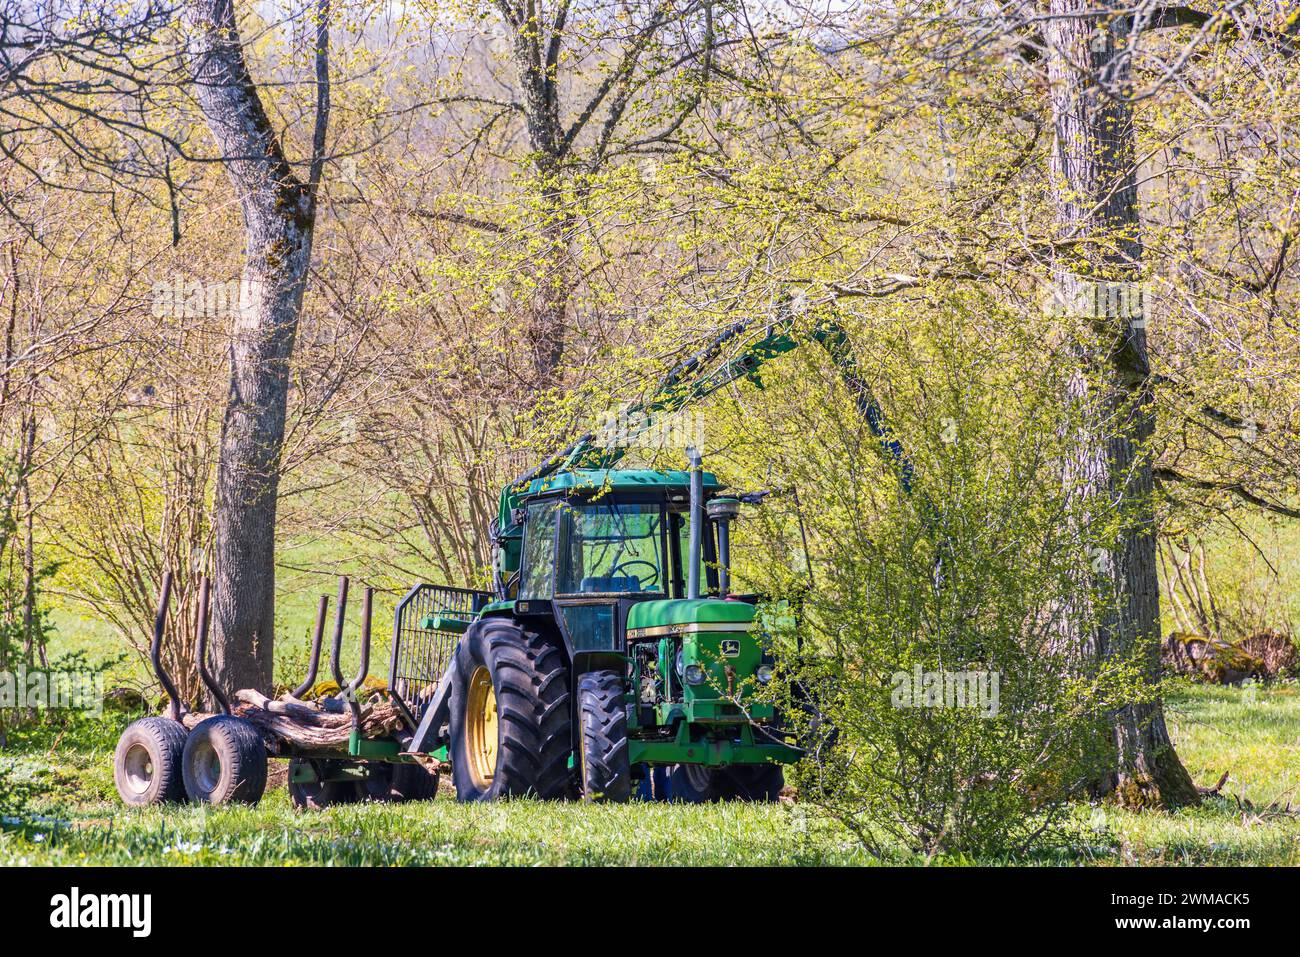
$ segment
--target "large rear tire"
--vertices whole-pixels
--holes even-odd
[[[582,796],[589,801],[627,802],[631,795],[631,777],[624,697],[625,691],[623,677],[612,670],[584,673],[578,680],[578,702],[581,738],[580,761]]]
[[[459,643],[455,659],[449,714],[450,754],[454,783],[459,801],[487,801],[531,794],[546,800],[568,797],[572,791],[568,762],[572,751],[568,666],[560,649],[546,638],[504,618],[489,618],[473,623]]]
[[[186,794],[181,770],[184,749],[188,732],[180,722],[160,717],[147,717],[131,723],[120,737],[114,756],[114,779],[118,792],[124,803],[131,806],[145,806],[184,801]]]
[[[195,802],[219,805],[234,803],[255,804],[261,799],[267,783],[267,751],[260,732],[248,720],[228,715],[217,715],[203,721],[191,731],[186,741],[182,761],[182,773],[186,793]]]

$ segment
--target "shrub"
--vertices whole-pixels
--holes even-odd
[[[803,622],[804,655],[787,655],[785,712],[798,724],[819,711],[835,729],[834,747],[824,736],[796,774],[802,800],[844,822],[874,854],[889,855],[900,845],[924,853],[1015,854],[1050,841],[1065,825],[1071,800],[1083,794],[1110,757],[1106,728],[1109,709],[1147,695],[1134,662],[1114,659],[1099,664],[1059,636],[1087,633],[1086,609],[1100,607],[1098,596],[1083,595],[1079,567],[1100,543],[1084,537],[1060,478],[1070,433],[1064,383],[1069,367],[1022,343],[1008,349],[1004,340],[1017,321],[985,302],[982,321],[942,323],[889,343],[906,369],[887,381],[917,384],[896,390],[890,414],[916,468],[912,494],[901,493],[899,476],[841,394],[803,379],[770,432],[791,443],[773,455],[797,495],[767,509],[745,541],[763,558],[743,572],[762,590],[788,594],[802,583],[808,594]],[[799,706],[799,688],[816,699],[816,709]]]

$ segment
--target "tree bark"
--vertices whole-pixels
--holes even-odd
[[[1151,441],[1156,426],[1143,301],[1137,292],[1143,255],[1137,201],[1134,117],[1128,98],[1131,30],[1140,30],[1143,24],[1117,15],[1123,5],[1114,0],[1050,0],[1051,18],[1046,31],[1051,99],[1056,138],[1052,161],[1057,219],[1066,238],[1086,241],[1076,259],[1057,269],[1058,299],[1074,317],[1093,324],[1069,393],[1080,416],[1065,477],[1070,494],[1078,497],[1082,513],[1098,521],[1120,512],[1120,532],[1090,563],[1097,602],[1085,633],[1074,636],[1086,661],[1137,656],[1148,683],[1160,680],[1160,631],[1156,519],[1153,511]],[[1113,794],[1128,807],[1168,807],[1197,802],[1198,793],[1170,740],[1159,698],[1124,705],[1113,718],[1114,763],[1094,789]],[[1091,10],[1110,14],[1100,17],[1085,15]]]
[[[285,432],[289,370],[310,260],[328,98],[319,96],[311,176],[303,183],[290,168],[246,65],[232,0],[191,0],[187,13],[193,33],[192,68],[198,100],[230,180],[240,198],[244,230],[244,264],[239,300],[231,332],[229,393],[223,419],[216,490],[213,549],[210,560],[215,587],[213,605],[213,656],[216,676],[225,688],[271,690],[274,639],[275,529],[281,453]],[[317,10],[317,82],[323,84],[321,62],[327,43],[328,4]]]
[[[520,104],[532,154],[539,216],[538,248],[533,251],[530,269],[532,286],[526,332],[532,362],[533,386],[541,390],[553,385],[564,353],[568,306],[574,286],[569,239],[574,217],[565,194],[570,143],[560,117],[559,55],[565,35],[568,2],[559,3],[547,37],[539,27],[540,20],[509,0],[498,0],[498,9],[512,36],[513,56],[520,92]]]

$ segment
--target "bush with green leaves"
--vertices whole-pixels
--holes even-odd
[[[818,715],[822,734],[795,775],[802,799],[847,824],[873,852],[886,856],[901,846],[924,853],[1015,854],[1052,841],[1071,818],[1070,801],[1083,795],[1109,757],[1105,725],[1109,709],[1147,694],[1133,660],[1091,661],[1061,635],[1086,633],[1088,622],[1073,620],[1099,604],[1084,592],[1079,568],[1098,544],[1085,538],[1061,479],[1071,423],[1064,387],[1069,365],[1011,338],[1035,334],[991,303],[950,303],[891,339],[894,427],[915,467],[910,495],[902,490],[902,475],[861,422],[832,375],[799,379],[771,432],[785,439],[765,452],[789,489],[744,533],[747,563],[736,572],[762,590],[805,591],[802,654],[793,654],[786,638],[786,695],[815,698],[815,706],[788,699],[783,710],[796,724]],[[783,385],[771,382],[768,397],[781,403]]]

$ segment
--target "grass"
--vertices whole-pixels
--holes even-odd
[[[362,805],[309,813],[294,812],[283,788],[273,790],[257,808],[124,809],[118,804],[111,780],[111,746],[123,717],[52,739],[47,733],[15,738],[18,776],[35,782],[47,792],[33,808],[40,817],[8,820],[0,831],[0,866],[27,864],[344,865],[456,864],[495,865],[669,864],[678,865],[862,865],[875,863],[838,825],[809,817],[797,804],[684,806],[637,804],[622,806],[555,805],[524,801],[492,806],[457,805],[445,792],[436,802],[416,805]],[[1264,810],[1272,802],[1286,803],[1300,784],[1300,685],[1261,688],[1177,687],[1169,700],[1175,740],[1185,763],[1199,783],[1213,783],[1225,769],[1231,774],[1223,794],[1188,812],[1135,814],[1104,805],[1078,807],[1084,838],[1072,847],[1043,852],[1021,861],[979,861],[975,863],[1119,865],[1128,864],[1300,864],[1300,817]],[[892,863],[923,863],[900,849]],[[934,863],[961,864],[971,861],[940,859]]]

